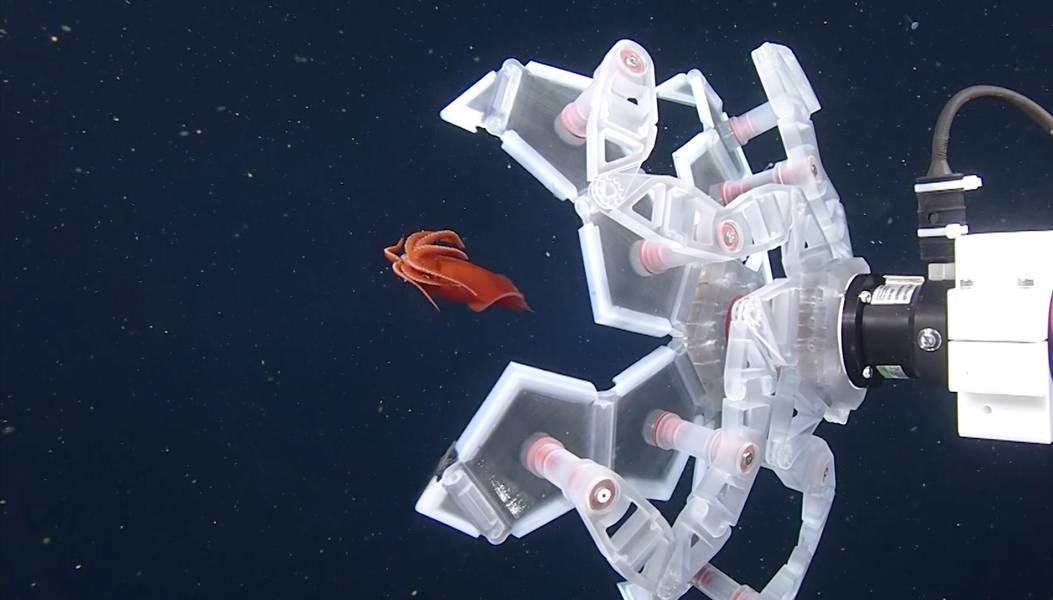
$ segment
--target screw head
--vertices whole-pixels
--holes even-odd
[[[917,344],[919,348],[927,352],[934,352],[938,350],[942,347],[942,335],[938,330],[931,328],[924,328],[918,332],[917,340]]]
[[[720,224],[719,231],[719,240],[723,249],[729,252],[733,252],[738,251],[741,247],[742,238],[737,225],[731,221],[725,221]]]
[[[756,445],[749,443],[742,448],[740,452],[739,468],[743,474],[748,473],[752,468],[757,457],[757,449]]]
[[[872,293],[868,290],[862,290],[858,295],[858,300],[865,304],[869,304],[872,299]]]
[[[633,75],[641,75],[647,71],[647,61],[632,48],[626,47],[621,50],[619,58],[622,65],[626,71]]]
[[[863,367],[861,374],[864,379],[871,379],[874,374],[874,370],[870,365]]]
[[[618,493],[618,488],[614,481],[610,479],[602,479],[593,486],[589,493],[588,500],[588,505],[591,510],[601,512],[609,508],[617,497]]]

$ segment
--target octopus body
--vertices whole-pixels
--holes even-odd
[[[507,277],[492,272],[469,261],[464,244],[459,235],[451,230],[419,231],[386,248],[384,253],[397,276],[416,287],[438,311],[434,295],[449,301],[466,304],[472,311],[479,312],[496,305],[514,311],[530,310],[523,295]]]

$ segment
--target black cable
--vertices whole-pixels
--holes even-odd
[[[965,88],[954,95],[946,104],[939,115],[933,132],[931,161],[927,176],[932,177],[950,175],[952,172],[947,161],[950,128],[955,115],[962,106],[973,99],[981,97],[994,97],[1005,101],[1023,112],[1045,130],[1047,134],[1053,135],[1053,116],[1034,101],[1019,93],[1003,87],[987,85],[977,85]]]

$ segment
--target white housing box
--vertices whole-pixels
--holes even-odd
[[[1048,263],[1053,254],[1053,231],[1030,231],[965,235],[955,242],[957,287],[948,291],[948,353],[949,389],[958,394],[958,434],[967,437],[1045,443],[1053,443],[1053,419],[1049,340],[1053,278]]]

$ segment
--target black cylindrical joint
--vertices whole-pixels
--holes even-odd
[[[866,304],[862,308],[861,346],[866,362],[876,367],[885,366],[893,369],[898,367],[907,378],[915,376],[911,369],[913,344],[911,328],[911,306],[902,304]],[[883,369],[890,379],[898,373]]]
[[[856,387],[873,387],[885,379],[915,378],[945,387],[947,383],[947,329],[946,292],[954,285],[951,281],[925,281],[921,278],[858,275],[847,288],[842,315],[842,356],[848,377]]]
[[[880,277],[870,274],[860,274],[852,279],[846,289],[842,305],[841,320],[841,342],[842,362],[846,373],[852,384],[859,388],[876,387],[883,380],[873,372],[873,368],[866,360],[863,348],[863,310],[867,299],[880,282]]]

